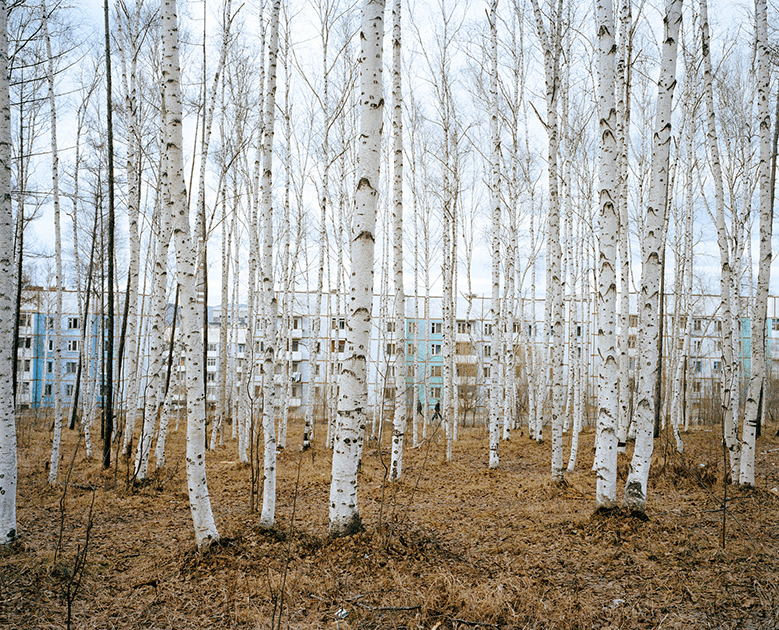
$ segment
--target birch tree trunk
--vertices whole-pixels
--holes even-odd
[[[531,0],[535,16],[536,24],[544,55],[548,144],[548,176],[549,196],[547,221],[547,311],[550,321],[545,334],[551,334],[551,343],[549,347],[552,378],[551,391],[552,454],[551,475],[553,481],[563,481],[562,409],[564,321],[563,316],[562,281],[561,270],[562,254],[560,234],[560,213],[558,155],[559,146],[558,107],[560,88],[560,56],[563,25],[562,20],[562,0],[558,0],[549,21],[549,30],[544,25],[542,12],[537,0]]]
[[[630,127],[630,109],[632,32],[631,0],[621,0],[619,14],[619,53],[616,76],[617,108],[617,133],[619,152],[619,201],[618,205],[619,215],[620,302],[619,373],[619,398],[618,447],[619,454],[625,452],[630,414],[630,368],[629,345],[630,283],[629,237],[630,227],[628,208],[628,144],[627,140]]]
[[[598,295],[598,410],[595,469],[597,473],[596,496],[596,509],[610,509],[617,505],[616,487],[617,475],[617,428],[619,404],[619,372],[617,359],[616,336],[617,293],[616,250],[619,223],[617,211],[618,148],[616,140],[615,65],[616,49],[612,0],[598,0],[596,7],[596,26],[599,45],[598,60],[598,105],[600,148],[598,238],[599,244]]]
[[[365,429],[367,400],[368,396],[366,372],[367,358],[370,350],[371,316],[373,297],[373,260],[375,223],[378,198],[383,110],[382,81],[382,64],[384,0],[365,0],[362,12],[360,65],[361,123],[358,157],[358,181],[355,200],[355,211],[353,223],[348,353],[341,376],[330,491],[329,528],[332,535],[340,536],[351,534],[361,528],[357,499],[357,470]]]
[[[57,482],[62,425],[62,327],[63,305],[63,275],[59,180],[59,156],[57,142],[57,115],[54,86],[54,66],[48,25],[49,17],[46,4],[43,0],[41,4],[42,18],[42,26],[46,49],[47,59],[46,72],[50,113],[50,125],[52,160],[51,175],[54,216],[56,274],[56,304],[54,334],[54,430],[48,482],[53,486]]]
[[[730,470],[732,479],[739,468],[740,445],[737,436],[736,415],[733,408],[734,396],[738,399],[738,395],[733,391],[734,377],[738,370],[738,363],[733,351],[735,340],[733,301],[731,289],[733,281],[725,213],[725,199],[722,170],[716,124],[714,105],[712,61],[710,54],[707,0],[700,0],[701,48],[703,65],[704,95],[707,117],[707,139],[709,150],[710,167],[712,172],[714,183],[717,236],[720,270],[720,305],[722,332],[722,369],[720,403],[723,420],[724,439],[730,454]]]
[[[490,306],[490,320],[492,329],[491,342],[492,348],[490,374],[491,378],[489,422],[489,469],[497,468],[499,464],[499,430],[498,419],[499,415],[498,372],[500,368],[499,335],[500,324],[499,317],[500,303],[500,239],[501,217],[500,186],[500,140],[498,124],[498,62],[497,39],[497,14],[498,0],[491,0],[488,17],[490,32],[490,81],[489,85],[490,107],[490,201],[492,223],[491,236],[492,261],[491,280],[492,286]],[[506,331],[507,338],[511,339],[512,331]],[[504,417],[504,422],[508,422],[508,417]]]
[[[128,185],[128,197],[127,201],[128,213],[129,251],[130,256],[128,272],[129,284],[127,320],[128,350],[125,374],[128,380],[126,419],[123,440],[123,451],[126,456],[130,456],[131,444],[138,413],[138,393],[140,380],[137,373],[138,359],[138,331],[137,310],[139,283],[140,246],[139,225],[139,211],[141,199],[141,174],[139,155],[137,77],[138,39],[138,22],[139,12],[137,9],[131,17],[127,15],[128,26],[127,41],[130,46],[130,64],[129,83],[125,83],[125,111],[127,130],[127,147],[126,170]],[[124,75],[126,66],[126,55],[123,47],[121,59]],[[120,33],[123,20],[118,16],[117,23]]]
[[[181,320],[185,344],[187,392],[187,434],[186,463],[190,505],[194,525],[196,545],[202,550],[219,539],[212,513],[206,478],[205,455],[205,400],[202,369],[203,343],[196,287],[196,251],[191,237],[186,202],[186,187],[183,174],[182,131],[182,110],[176,0],[161,0],[161,13],[163,53],[163,80],[166,112],[165,131],[170,192],[166,210],[174,223],[174,239],[176,247],[177,272],[182,304]]]
[[[11,206],[11,124],[8,73],[8,57],[7,10],[6,0],[0,0],[0,371],[4,376],[0,381],[0,545],[15,543],[17,537],[16,506],[17,484],[17,453],[15,415],[12,380],[8,375],[12,373],[15,311],[13,224]]]
[[[771,188],[771,124],[769,100],[770,88],[767,7],[767,0],[755,0],[757,79],[757,110],[759,125],[759,143],[758,182],[760,205],[760,234],[758,278],[752,318],[751,343],[752,358],[749,388],[747,396],[742,434],[739,485],[753,488],[755,484],[754,462],[756,433],[760,417],[761,407],[765,405],[766,358],[766,343],[765,339],[768,295],[772,254],[772,228],[773,214]]]
[[[268,49],[267,87],[265,97],[265,115],[262,178],[262,211],[264,235],[263,245],[262,280],[264,354],[263,363],[263,425],[264,443],[263,500],[260,525],[266,528],[272,527],[275,519],[276,471],[275,395],[274,365],[276,356],[276,325],[277,303],[274,289],[273,270],[273,219],[272,186],[273,147],[276,101],[276,77],[279,42],[280,0],[274,0],[272,5]]]
[[[403,143],[401,60],[401,16],[402,0],[395,0],[393,8],[392,63],[392,77],[393,109],[392,113],[393,147],[393,250],[395,305],[395,338],[396,342],[395,375],[395,403],[392,440],[392,451],[389,478],[394,481],[401,478],[404,440],[407,421],[406,382],[406,364],[405,317],[406,311],[403,269]]]
[[[667,196],[670,154],[672,101],[675,85],[677,51],[682,15],[682,0],[667,0],[662,60],[660,71],[651,171],[651,185],[645,225],[640,303],[641,315],[641,328],[639,332],[640,361],[636,413],[636,442],[625,489],[624,507],[637,512],[645,512],[647,484],[652,455],[656,400],[656,388],[660,378],[658,348],[660,329],[659,315],[660,311],[664,224],[667,210]]]

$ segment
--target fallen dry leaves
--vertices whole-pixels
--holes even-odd
[[[454,462],[446,464],[442,441],[407,450],[403,481],[384,484],[388,445],[366,444],[360,479],[360,509],[366,531],[343,540],[326,537],[330,455],[321,445],[302,454],[294,443],[302,431],[296,422],[290,428],[290,448],[279,453],[277,526],[269,532],[256,527],[257,515],[248,512],[251,468],[237,464],[234,442],[208,455],[209,488],[222,541],[204,553],[195,552],[183,468],[183,430],[170,436],[169,465],[142,486],[127,485],[127,462],[122,460],[116,470],[104,473],[96,460],[85,460],[81,443],[61,512],[62,485],[51,489],[45,481],[50,438],[46,419],[25,418],[20,437],[19,544],[0,553],[0,627],[29,629],[66,627],[65,590],[74,556],[83,543],[92,485],[97,488],[88,559],[81,589],[73,603],[73,628],[271,629],[327,629],[414,628],[433,630],[477,628],[685,628],[779,628],[779,494],[779,440],[771,434],[758,440],[758,488],[748,491],[730,487],[725,550],[721,548],[722,455],[717,432],[706,426],[685,436],[686,455],[677,455],[662,438],[656,444],[647,517],[643,520],[625,513],[593,514],[592,430],[583,433],[578,469],[560,487],[549,480],[550,445],[534,443],[515,432],[511,442],[501,444],[501,468],[489,472],[486,434],[482,428],[465,428],[454,448]],[[65,436],[61,471],[66,471],[78,438],[70,431]],[[620,459],[620,478],[624,483],[629,459]]]

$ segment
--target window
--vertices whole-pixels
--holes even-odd
[[[389,333],[395,332],[396,328],[396,324],[394,320],[388,320],[387,323],[387,332],[391,332]]]
[[[582,333],[582,329],[581,325],[577,325],[576,328],[576,335],[577,337],[581,337]]]
[[[721,371],[721,361],[716,360],[716,361],[713,362],[713,370],[714,372],[718,372]]]
[[[416,334],[416,322],[409,322],[408,325],[408,330],[409,334]]]
[[[695,364],[694,368],[696,373],[700,373],[702,370],[702,362],[700,361],[696,361]]]
[[[432,322],[431,325],[431,334],[441,334],[442,332],[442,322]]]
[[[292,351],[295,352],[299,352],[300,348],[299,347],[299,340],[297,339],[293,339],[292,342]]]
[[[321,387],[317,386],[316,386],[314,390],[315,397],[320,397],[321,395]]]
[[[467,334],[471,332],[471,322],[465,321],[457,321],[457,332],[461,334]]]
[[[208,343],[208,352],[217,352],[218,350],[218,344],[216,343]]]
[[[528,333],[527,331],[528,337],[532,338],[533,336],[533,325],[531,324],[532,325],[528,325]]]
[[[68,317],[68,319],[67,326],[69,330],[78,329],[79,329],[79,318],[77,317]]]
[[[442,352],[442,345],[439,343],[434,343],[432,344],[431,345],[431,356],[440,356]]]
[[[259,341],[255,342],[255,350],[256,352],[260,352],[264,351],[264,342],[262,341]]]
[[[321,352],[321,342],[316,342],[316,346],[315,346],[317,354]]]
[[[331,327],[333,330],[337,329],[344,330],[345,328],[345,319],[343,318],[332,318],[331,323]]]
[[[722,331],[722,321],[718,319],[714,320],[714,329],[717,333]],[[778,320],[774,320],[775,323]]]
[[[292,372],[296,372],[294,373],[300,372],[300,361],[293,361],[292,364]]]
[[[394,378],[395,376],[395,367],[394,365],[390,365],[389,367],[388,365],[387,376],[389,378]]]
[[[636,314],[630,314],[629,317],[629,327],[633,327],[634,328],[638,326],[638,315]]]
[[[300,386],[298,385],[292,385],[291,390],[291,397],[294,398],[299,398],[300,390]]]
[[[30,382],[23,382],[22,387],[22,393],[25,394],[29,394],[30,392]]]
[[[701,331],[702,326],[701,319],[696,317],[693,321],[693,330],[697,332]]]
[[[298,317],[294,317],[293,320],[293,327],[292,325],[293,330],[297,330],[301,328],[301,319]]]
[[[517,321],[513,322],[513,333],[517,334],[521,332],[520,326],[519,322],[515,322]]]
[[[458,364],[456,367],[456,376],[460,377],[471,378],[475,378],[477,375],[476,371],[478,367],[474,364],[469,364]]]
[[[67,347],[68,351],[71,352],[78,352],[79,348],[79,344],[80,340],[76,339],[70,339],[72,340],[68,340]]]
[[[698,340],[694,342],[694,352],[697,354],[699,354],[701,350],[701,342],[702,341]]]
[[[51,383],[47,383],[44,388],[44,396],[51,396],[52,394],[52,385]]]
[[[491,345],[485,345],[484,348],[484,356],[491,356]]]
[[[217,358],[215,357],[208,357],[207,360],[207,366],[210,367],[216,367],[217,365]]]
[[[441,387],[437,386],[433,387],[431,387],[430,394],[432,399],[436,400],[441,398]]]
[[[393,400],[395,397],[395,387],[385,387],[384,390],[384,398],[389,400]]]
[[[206,374],[206,382],[208,383],[212,382],[216,382],[216,374],[215,372],[211,372]]]
[[[483,370],[484,378],[490,378],[491,370],[492,369],[488,366],[486,367],[484,367]]]
[[[484,334],[487,335],[491,336],[492,334],[492,324],[490,323],[485,323],[484,326]]]
[[[244,353],[245,349],[245,344],[241,343],[239,344],[237,344],[237,352],[240,353]]]
[[[636,336],[634,335],[629,335],[628,340],[628,349],[632,349],[636,347]]]
[[[55,326],[55,318],[52,316],[48,316],[46,321],[48,329],[53,330]]]
[[[339,340],[338,343],[338,352],[341,353],[345,352],[345,340]],[[335,340],[331,340],[331,352],[336,352],[336,342]]]
[[[320,375],[320,365],[318,364],[316,364],[314,370],[315,377]]]
[[[455,355],[472,355],[472,345],[468,342],[457,342],[455,348]]]
[[[21,313],[19,316],[19,326],[22,327],[29,327],[31,324],[31,314],[27,313]]]
[[[386,353],[389,357],[390,356],[395,354],[395,343],[391,342],[386,344]]]
[[[48,361],[47,364],[47,373],[51,374],[52,372],[53,374],[53,361]]]
[[[71,384],[67,384],[65,387],[65,396],[69,398],[73,396],[73,392],[74,386]]]
[[[29,359],[25,359],[27,360],[24,360],[24,372],[29,372],[31,369],[31,362]]]
[[[66,363],[66,373],[69,374],[75,374],[77,371],[77,367],[78,363],[75,361],[69,361],[67,362]]]
[[[632,370],[634,366],[634,361],[633,359],[629,359],[629,366],[628,366],[630,370]]]
[[[413,343],[408,343],[407,346],[407,354],[412,355],[414,354],[415,348]]]
[[[701,383],[697,381],[695,382],[693,382],[693,386],[692,388],[694,393],[700,393],[701,389]]]
[[[32,338],[30,337],[24,337],[19,339],[19,347],[21,348],[30,349],[32,344]]]
[[[440,365],[431,365],[430,368],[430,376],[432,377],[436,377],[440,378],[442,374],[442,366]]]

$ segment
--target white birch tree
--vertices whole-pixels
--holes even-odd
[[[13,359],[13,342],[15,311],[13,224],[11,206],[11,118],[8,73],[8,45],[7,22],[8,14],[6,0],[0,0],[0,371],[4,376],[0,381],[0,545],[15,543],[17,536],[16,503],[17,495],[17,454],[15,410],[11,377]]]
[[[62,426],[62,328],[63,306],[63,271],[60,202],[59,171],[59,155],[57,141],[57,115],[54,79],[54,62],[48,25],[49,19],[46,3],[42,0],[41,5],[42,16],[41,21],[47,56],[46,73],[50,114],[50,129],[52,160],[51,172],[54,215],[56,273],[55,281],[56,287],[56,298],[54,336],[54,430],[48,482],[53,485],[57,482]]]
[[[492,263],[491,278],[492,286],[490,306],[491,340],[490,382],[489,421],[489,469],[497,468],[499,464],[499,386],[500,354],[498,350],[500,343],[500,239],[501,217],[500,184],[500,140],[498,120],[498,61],[497,38],[497,16],[498,0],[491,0],[488,16],[490,32],[490,72],[489,91],[490,113],[490,172],[489,176],[491,219],[491,247]],[[507,338],[512,339],[512,331],[507,331]],[[503,422],[509,422],[506,415]]]
[[[771,185],[771,162],[772,154],[770,105],[769,107],[770,85],[767,0],[755,0],[755,20],[756,26],[755,53],[757,64],[757,114],[759,125],[759,143],[758,182],[760,215],[759,234],[759,263],[757,285],[751,322],[751,362],[749,387],[747,395],[742,434],[739,482],[741,486],[753,487],[755,483],[755,472],[754,468],[756,432],[761,410],[765,406],[766,358],[766,327],[768,295],[772,254],[772,229],[773,215]]]
[[[597,473],[596,508],[610,509],[617,504],[616,488],[617,474],[617,430],[619,399],[619,375],[616,342],[617,284],[616,263],[616,244],[619,224],[617,203],[618,149],[616,137],[615,68],[616,47],[614,14],[611,0],[599,0],[596,4],[596,27],[598,42],[598,83],[597,92],[600,145],[598,237],[599,264],[598,273],[598,409],[595,468]]]
[[[190,231],[186,202],[186,187],[183,174],[181,75],[179,58],[178,23],[175,0],[161,0],[161,12],[163,55],[163,81],[166,113],[165,120],[165,143],[170,192],[165,209],[174,224],[173,237],[176,247],[177,277],[180,287],[182,307],[181,318],[185,344],[187,393],[187,431],[186,464],[190,506],[198,549],[206,548],[219,538],[212,513],[206,478],[205,396],[203,387],[202,352],[203,342],[200,324],[200,311],[196,289],[196,253]]]
[[[544,15],[537,0],[531,0],[538,34],[544,57],[546,109],[546,119],[545,124],[548,136],[548,200],[546,234],[547,294],[547,316],[549,321],[545,324],[544,336],[551,335],[551,343],[547,344],[549,348],[552,380],[551,387],[551,404],[552,451],[551,474],[553,481],[563,481],[562,411],[564,322],[561,267],[562,255],[560,232],[560,211],[558,163],[559,143],[558,112],[561,84],[560,77],[561,43],[565,26],[562,12],[563,0],[552,0],[550,6],[549,27],[544,26]]]
[[[276,472],[276,443],[274,397],[275,390],[274,371],[276,340],[276,323],[277,305],[274,287],[273,260],[273,205],[272,201],[273,175],[273,144],[275,123],[277,62],[279,43],[279,29],[281,0],[273,0],[269,27],[268,50],[267,85],[265,97],[265,110],[261,191],[262,199],[263,241],[262,276],[263,323],[264,354],[263,361],[263,397],[262,401],[264,449],[263,464],[263,500],[260,521],[261,526],[268,528],[273,526],[275,518]]]
[[[389,477],[393,480],[400,479],[402,471],[404,439],[407,421],[406,382],[406,342],[405,338],[406,316],[406,308],[403,269],[403,141],[401,61],[401,16],[402,0],[395,0],[393,8],[392,55],[392,154],[393,158],[392,179],[393,233],[393,266],[395,301],[394,325],[396,342],[395,373],[395,403],[393,423],[391,464]],[[412,407],[412,414],[416,413]]]
[[[701,53],[703,64],[703,84],[707,123],[706,130],[710,167],[713,177],[715,200],[715,221],[719,254],[720,276],[720,305],[722,336],[722,372],[720,390],[720,404],[723,421],[724,438],[729,451],[731,475],[733,478],[738,467],[740,447],[737,437],[734,409],[734,388],[738,367],[737,361],[734,356],[734,316],[731,289],[733,281],[725,213],[725,196],[714,105],[713,82],[707,0],[700,0]]]
[[[646,503],[648,475],[652,456],[657,384],[660,377],[659,370],[658,342],[660,331],[659,315],[660,311],[664,227],[666,214],[670,156],[672,100],[676,83],[676,64],[679,34],[682,16],[682,0],[666,0],[665,33],[662,50],[651,168],[651,185],[644,229],[640,304],[641,314],[641,327],[639,333],[640,361],[636,411],[636,442],[625,489],[624,506],[636,512],[644,512]]]
[[[380,168],[381,142],[383,113],[382,60],[384,25],[384,0],[364,0],[360,38],[360,89],[361,113],[358,159],[358,181],[355,199],[355,211],[352,229],[352,269],[350,295],[348,354],[340,378],[340,390],[332,467],[329,515],[329,528],[332,535],[348,535],[361,528],[357,498],[357,468],[364,438],[368,398],[366,367],[370,349],[371,317],[374,281],[373,264],[374,239]]]

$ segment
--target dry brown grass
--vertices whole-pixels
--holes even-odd
[[[282,598],[281,629],[336,628],[335,610],[349,611],[339,628],[559,628],[779,628],[779,496],[770,489],[779,486],[779,439],[765,436],[758,441],[758,489],[747,491],[729,488],[731,499],[725,550],[720,549],[723,486],[720,442],[716,432],[700,430],[685,436],[686,453],[682,458],[658,442],[651,479],[648,517],[645,521],[621,512],[593,515],[592,431],[584,432],[578,470],[560,487],[549,482],[550,447],[516,434],[510,443],[501,443],[501,469],[489,472],[486,436],[481,429],[463,430],[451,464],[444,463],[442,442],[407,450],[404,481],[387,487],[383,482],[388,449],[367,443],[360,478],[360,505],[365,532],[337,541],[326,537],[330,455],[321,446],[302,455],[295,445],[302,427],[290,426],[290,448],[279,454],[277,527],[267,532],[256,527],[257,516],[248,513],[250,470],[236,464],[235,444],[208,455],[209,486],[222,541],[206,553],[195,552],[183,468],[183,431],[171,434],[169,466],[141,487],[125,487],[126,463],[121,461],[116,478],[78,453],[66,499],[62,551],[55,567],[62,489],[47,487],[48,421],[27,419],[20,451],[19,515],[20,544],[0,552],[0,627],[21,628],[64,628],[66,604],[62,589],[78,545],[83,543],[91,484],[97,487],[92,535],[83,586],[74,605],[74,628],[270,628]],[[62,479],[77,441],[74,432],[65,433]],[[620,459],[620,478],[624,483],[628,459]],[[297,514],[291,527],[291,506],[297,493]]]

